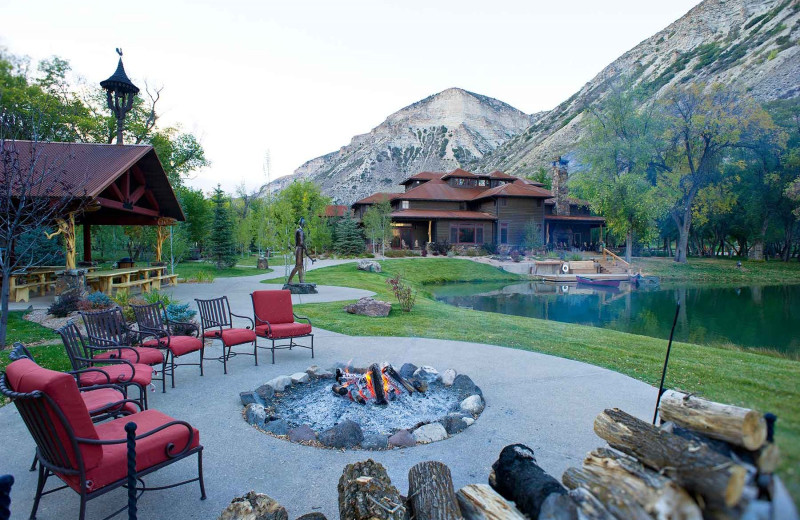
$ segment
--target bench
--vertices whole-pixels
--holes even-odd
[[[569,261],[569,272],[572,274],[597,274],[597,267],[594,261],[589,260],[587,261]]]
[[[30,291],[33,289],[41,294],[43,290],[46,291],[48,286],[53,285],[55,281],[46,281],[44,282],[34,282],[19,284],[15,284],[12,288],[10,297],[16,302],[28,302],[30,297]]]
[[[168,275],[155,276],[149,278],[153,283],[153,289],[159,290],[162,285],[162,281],[166,280],[168,285],[177,285],[178,274],[170,274]]]
[[[112,283],[112,290],[126,289],[132,287],[141,286],[142,292],[149,292],[153,281],[152,279],[141,279],[139,280],[133,280],[128,282],[116,283]]]

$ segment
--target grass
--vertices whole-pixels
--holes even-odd
[[[643,273],[659,276],[662,281],[687,281],[733,283],[745,282],[755,284],[775,284],[800,283],[800,262],[792,261],[787,263],[778,261],[749,261],[745,259],[731,258],[690,258],[687,264],[678,264],[670,258],[634,258],[633,265],[637,268],[641,267]],[[737,268],[737,263],[740,259],[742,263],[741,269]]]
[[[358,271],[353,263],[309,271],[306,276],[308,281],[321,284],[354,287],[374,291],[381,300],[394,301],[385,280],[399,271],[419,291],[417,304],[410,313],[403,313],[396,304],[387,318],[373,318],[348,314],[342,310],[343,302],[299,305],[296,312],[310,317],[316,326],[348,335],[421,337],[470,341],[533,351],[586,362],[617,371],[653,385],[658,385],[666,344],[663,340],[599,328],[464,309],[433,301],[426,290],[426,284],[451,281],[471,281],[512,280],[517,278],[487,265],[456,259],[431,259],[427,260],[382,260],[383,274]],[[721,348],[676,342],[671,355],[667,387],[695,393],[713,400],[774,412],[778,415],[777,441],[784,457],[780,471],[794,497],[800,497],[800,397],[800,361],[733,348]]]
[[[255,270],[255,264],[252,266],[236,266],[231,268],[217,269],[215,265],[209,262],[183,262],[175,266],[175,273],[181,278],[185,280],[198,278],[198,273],[211,273],[216,278],[222,278],[244,276],[252,276],[271,272],[273,270]],[[200,274],[201,278],[204,275]]]

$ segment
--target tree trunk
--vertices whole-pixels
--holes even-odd
[[[680,426],[703,434],[711,438],[725,441],[752,451],[757,450],[763,446],[767,437],[767,425],[762,413],[754,410],[714,402],[694,397],[672,390],[668,390],[663,395],[660,401],[659,411],[661,418],[666,421],[671,421]]]
[[[650,515],[661,520],[702,520],[702,514],[698,506],[685,490],[669,479],[645,467],[637,461],[604,448],[599,448],[586,455],[582,469],[569,468],[562,478],[568,488],[584,487],[593,493],[612,513],[621,518],[636,518],[649,519]]]
[[[786,219],[784,226],[784,243],[781,255],[782,261],[787,262],[790,260],[791,248],[793,234],[795,222],[793,218],[791,219]]]
[[[642,463],[661,472],[689,491],[703,497],[706,512],[722,511],[737,504],[741,498],[746,476],[745,468],[735,463],[730,459],[714,452],[704,445],[698,445],[675,435],[661,430],[618,409],[607,409],[595,419],[594,428],[596,434],[608,442],[611,447],[638,458]]]
[[[436,461],[425,461],[417,464],[410,469],[408,477],[409,483],[408,501],[411,517],[417,520],[463,520],[454,490],[451,473],[447,465]]]
[[[557,480],[545,472],[537,463],[532,450],[526,446],[521,444],[507,446],[502,450],[498,459],[493,465],[489,480],[490,485],[503,497],[514,502],[520,511],[532,518],[537,518],[541,507],[546,498],[552,493],[565,494],[566,490]]]
[[[765,239],[768,227],[769,219],[769,213],[765,213],[760,231],[752,246],[749,257],[754,260],[764,260],[764,255]]]
[[[8,325],[10,289],[10,278],[11,274],[10,269],[3,269],[3,274],[0,291],[0,350],[5,349],[6,343],[7,329]]]
[[[628,229],[626,236],[626,247],[625,258],[626,262],[631,263],[632,254],[633,238],[633,233],[632,229]]]
[[[338,495],[340,516],[349,520],[407,520],[407,514],[403,499],[398,491],[392,484],[384,467],[370,459],[366,461],[353,463],[346,466],[338,484]]]
[[[484,484],[471,484],[460,489],[456,494],[460,509],[465,520],[525,520],[526,518],[513,504],[507,501],[489,486]]]
[[[691,201],[688,201],[684,210],[682,217],[674,213],[672,215],[678,231],[678,237],[675,252],[675,262],[680,263],[687,263],[687,253],[691,223]]]

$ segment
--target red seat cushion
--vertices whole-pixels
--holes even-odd
[[[81,396],[90,414],[93,415],[110,412],[119,411],[120,407],[116,407],[106,408],[111,404],[116,403],[125,399],[124,395],[120,392],[112,388],[102,388],[100,389],[92,390],[81,392]],[[124,403],[121,407],[122,410],[130,414],[136,413],[140,411],[139,407],[131,403]]]
[[[216,329],[206,330],[202,335],[206,338],[219,338],[220,336],[220,332],[219,328],[214,328]]]
[[[98,439],[98,435],[92,422],[86,405],[80,394],[74,378],[70,374],[43,369],[30,359],[20,359],[9,364],[6,369],[7,380],[13,390],[22,393],[30,393],[38,390],[47,395],[58,406],[77,437],[93,439]],[[48,408],[48,413],[54,426],[54,433],[73,465],[78,463],[69,441],[69,437],[55,411],[43,400],[44,406]],[[100,464],[103,455],[102,446],[82,445],[79,448],[83,457],[85,468],[93,468]]]
[[[140,347],[135,347],[132,351],[130,347],[119,350],[111,350],[94,355],[94,359],[124,359],[136,363],[151,365],[158,365],[162,364],[164,360],[164,356],[162,351],[156,348]],[[122,354],[121,358],[119,355],[120,351]],[[138,352],[138,361],[136,355]]]
[[[286,323],[270,324],[270,326],[262,325],[256,327],[256,332],[259,336],[271,339],[286,338],[301,336],[309,334],[312,332],[312,325],[305,323],[294,322],[292,323]]]
[[[270,324],[288,323],[290,324],[294,322],[291,294],[289,290],[264,290],[260,291],[254,291],[251,296],[252,298],[256,326],[266,322]]]
[[[250,329],[233,328],[223,330],[221,337],[223,344],[227,346],[233,346],[247,343],[251,343],[256,340],[256,333]]]
[[[125,364],[113,364],[109,365],[102,365],[94,367],[107,374],[110,378],[112,384],[134,382],[144,387],[150,384],[152,380],[153,368],[147,365],[137,364],[133,364],[134,370],[133,376],[131,379],[131,369],[129,365]],[[109,383],[108,379],[100,373],[93,370],[88,372],[79,374],[79,384],[82,386],[90,386]]]
[[[191,352],[198,351],[204,346],[201,339],[191,336],[171,336],[168,338],[152,339],[144,342],[142,346],[149,347],[155,347],[168,348],[176,358],[178,357]]]
[[[183,425],[174,425],[150,436],[136,441],[136,469],[140,471],[169,460],[166,450],[167,443],[175,444],[172,453],[178,453],[184,448],[189,440],[189,429]],[[102,446],[102,463],[86,473],[89,490],[96,490],[126,477],[127,473],[127,459],[126,442]],[[174,419],[156,410],[147,410],[142,412],[95,425],[98,437],[103,440],[126,439],[125,424],[132,422],[137,424],[136,435],[141,435],[174,420]],[[77,492],[80,488],[77,476],[60,475]],[[190,449],[199,446],[199,432],[192,428],[194,434],[190,444]]]

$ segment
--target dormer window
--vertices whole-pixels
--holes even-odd
[[[485,179],[478,179],[478,181],[477,182],[479,187],[483,187],[487,186],[487,180]]]
[[[409,201],[407,200],[403,200],[400,202],[401,208],[402,209],[409,209]]]

